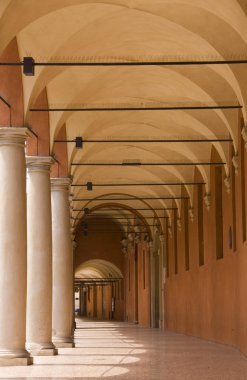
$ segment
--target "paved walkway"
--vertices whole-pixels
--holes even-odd
[[[178,334],[160,332],[156,329],[144,329],[137,326],[124,323],[100,322],[91,322],[78,320],[75,337],[76,349],[59,349],[59,355],[55,357],[34,357],[34,366],[26,367],[0,367],[0,379],[52,379],[56,380],[61,379],[65,380],[74,379],[94,379],[105,378],[123,380],[160,380],[247,380],[247,359],[235,349],[225,346],[219,345]]]

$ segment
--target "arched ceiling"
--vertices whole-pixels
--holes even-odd
[[[33,0],[2,0],[0,4],[0,54],[6,48],[13,38],[17,38],[20,60],[25,56],[32,56],[36,62],[77,62],[164,61],[242,59],[247,58],[247,5],[244,1],[230,0],[113,0],[43,0],[34,4]],[[243,109],[227,109],[161,111],[77,112],[49,112],[50,150],[54,151],[60,131],[65,127],[67,140],[74,140],[76,136],[94,140],[210,139],[229,138],[233,140],[234,155],[238,153],[238,136],[241,116],[246,121],[247,90],[246,81],[246,65],[157,66],[109,66],[105,67],[35,66],[35,76],[23,76],[24,112],[26,124],[30,122],[31,110],[43,90],[47,91],[49,108],[106,107],[212,106],[241,105]],[[83,149],[76,149],[74,143],[67,142],[69,175],[73,175],[73,183],[117,183],[116,187],[96,187],[90,192],[84,187],[72,187],[73,208],[98,207],[108,201],[78,201],[74,199],[102,197],[117,198],[126,194],[134,198],[135,202],[130,200],[114,202],[131,209],[146,207],[152,209],[172,206],[172,199],[158,199],[146,200],[141,198],[179,197],[186,191],[193,207],[194,186],[143,186],[124,187],[122,183],[195,182],[195,166],[74,166],[73,163],[121,163],[125,160],[138,160],[142,163],[173,162],[193,163],[211,161],[213,147],[224,166],[224,175],[229,177],[231,161],[230,142],[203,143],[187,142],[180,143],[148,142],[84,143]],[[196,165],[200,177],[205,183],[205,192],[210,193],[210,166]],[[72,210],[73,228],[78,224],[78,217],[84,213]],[[174,199],[175,204],[180,208],[181,200]]]
[[[79,279],[88,278],[122,278],[123,276],[119,268],[118,268],[113,264],[108,261],[104,260],[96,259],[94,260],[90,260],[83,263],[77,268],[76,269],[75,273],[75,277]]]

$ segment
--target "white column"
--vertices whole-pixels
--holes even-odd
[[[26,326],[26,313],[27,261],[26,215],[26,169],[24,147],[27,135],[25,128],[0,128],[0,174],[1,178],[0,183],[0,237],[0,366],[7,365],[25,365],[32,364],[32,358],[29,357],[29,353],[25,350]]]
[[[32,355],[53,355],[57,353],[52,342],[52,246],[51,223],[51,200],[50,177],[50,167],[54,160],[50,157],[33,156],[27,158],[27,211],[28,265],[27,288],[27,332],[26,347]]]
[[[74,272],[75,274],[74,261],[75,249],[77,248],[77,244],[74,239],[75,238],[75,234],[74,233],[72,234],[71,232],[72,248],[72,258],[73,276],[72,293],[72,298],[73,302],[72,307],[72,335],[73,335],[76,328],[75,311],[75,297],[74,280]]]
[[[51,178],[51,185],[52,213],[53,254],[53,308],[52,312],[53,318],[52,324],[53,342],[56,347],[73,347],[72,329],[73,315],[73,257],[70,230],[69,193],[70,178]]]

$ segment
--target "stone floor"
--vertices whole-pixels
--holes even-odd
[[[94,322],[78,320],[75,338],[76,348],[72,349],[68,348],[59,349],[59,355],[55,357],[34,357],[34,365],[27,367],[0,367],[0,379],[55,379],[61,379],[65,380],[74,379],[93,379],[104,378],[124,380],[149,380],[153,379],[176,380],[247,380],[247,359],[239,352],[232,348],[173,333],[163,333],[156,329],[146,329],[124,323]]]

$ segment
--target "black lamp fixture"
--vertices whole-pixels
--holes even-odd
[[[76,149],[82,149],[83,145],[83,141],[82,137],[78,136],[75,138],[75,145]]]
[[[84,208],[83,210],[86,216],[87,215],[88,215],[90,211],[89,208]]]
[[[88,182],[86,183],[87,191],[92,191],[93,189],[93,183],[92,182]]]
[[[23,60],[23,71],[24,75],[29,76],[34,76],[35,72],[34,59],[31,57],[24,57]]]

